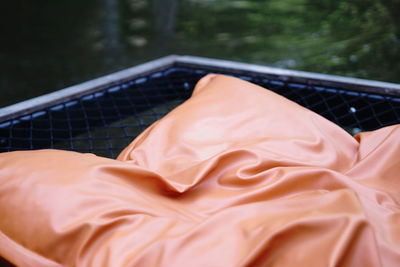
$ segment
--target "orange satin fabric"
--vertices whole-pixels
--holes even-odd
[[[400,127],[392,126],[353,137],[339,127],[316,114],[274,93],[236,78],[209,74],[198,83],[191,98],[145,131],[128,146],[116,160],[72,152],[48,150],[4,153],[0,155],[0,255],[19,266],[372,266],[400,266]]]

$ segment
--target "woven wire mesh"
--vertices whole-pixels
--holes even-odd
[[[160,119],[175,107],[189,98],[197,81],[210,71],[203,69],[173,67],[91,94],[13,120],[0,123],[0,152],[48,148],[52,148],[93,153],[102,156],[114,158],[138,135],[146,128],[154,122]],[[351,135],[361,131],[372,130],[400,122],[400,97],[345,90],[341,88],[330,88],[305,84],[286,82],[260,74],[250,73],[243,75],[221,72],[235,76],[260,85],[288,98],[316,112],[347,130]]]

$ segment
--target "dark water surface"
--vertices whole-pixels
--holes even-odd
[[[0,21],[0,107],[53,91],[153,59],[170,54],[184,54],[234,60],[286,68],[380,80],[400,83],[400,1],[394,0],[265,0],[239,1],[229,0],[66,0],[18,0],[2,2]]]

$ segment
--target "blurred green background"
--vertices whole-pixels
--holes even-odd
[[[20,0],[3,2],[0,13],[1,36],[0,49],[0,107],[53,91],[153,59],[170,54],[185,54],[254,63],[277,67],[379,80],[400,83],[400,0],[251,0],[245,1],[223,0]]]

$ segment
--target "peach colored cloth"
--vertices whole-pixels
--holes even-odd
[[[260,87],[232,77],[208,75],[198,83],[191,98],[145,131],[128,146],[116,160],[72,152],[48,150],[4,153],[0,154],[0,255],[19,266],[268,266],[400,266],[400,126],[392,126],[352,137],[339,127],[316,114],[282,97]]]

